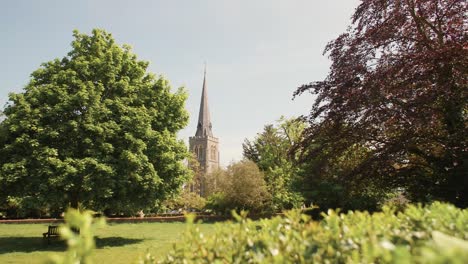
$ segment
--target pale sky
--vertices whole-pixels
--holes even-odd
[[[198,110],[202,86],[204,61],[207,62],[207,86],[214,135],[220,139],[220,155],[223,166],[242,158],[242,143],[245,138],[252,139],[266,124],[275,122],[282,115],[289,117],[308,113],[313,102],[313,97],[306,94],[292,101],[292,94],[298,86],[316,80],[321,80],[326,76],[330,63],[327,57],[322,55],[326,43],[343,33],[350,24],[350,17],[360,1],[354,0],[176,0],[169,1],[141,0],[126,1],[120,0],[65,0],[17,1],[0,0],[0,59],[0,110],[5,105],[9,92],[20,92],[29,80],[30,74],[44,62],[63,57],[71,50],[72,33],[74,29],[89,34],[93,28],[102,28],[113,34],[118,43],[131,45],[138,58],[150,62],[149,72],[164,75],[171,83],[174,89],[183,85],[189,93],[187,108],[191,116],[189,125],[178,136],[188,142],[188,137],[195,134]]]

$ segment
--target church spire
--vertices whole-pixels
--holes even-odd
[[[200,164],[203,174],[211,172],[219,167],[219,139],[213,136],[210,115],[208,104],[208,96],[206,74],[206,63],[205,65],[203,86],[200,105],[197,128],[195,136],[189,138],[189,150],[196,155],[197,160]],[[200,177],[197,181],[199,185],[199,194],[203,196],[205,188],[205,183]]]
[[[212,127],[209,110],[208,105],[208,100],[206,82],[206,63],[205,65],[204,76],[202,93],[201,98],[199,114],[196,134],[195,135],[196,137],[200,137],[213,136],[212,133]]]

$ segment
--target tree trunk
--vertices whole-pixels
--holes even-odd
[[[72,194],[70,200],[70,208],[78,209],[79,207],[79,200],[78,195],[74,194]]]

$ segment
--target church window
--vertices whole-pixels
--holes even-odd
[[[199,145],[195,145],[193,151],[199,160],[200,158],[201,160],[201,146]]]
[[[197,156],[199,159],[203,159],[203,146],[198,146],[198,152]]]
[[[216,146],[212,146],[211,149],[211,158],[212,160],[216,160],[217,158],[216,151],[217,153],[216,148]]]

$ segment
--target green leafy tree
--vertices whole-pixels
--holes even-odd
[[[190,181],[188,182],[184,188],[184,190],[190,192],[194,192],[202,196],[204,195],[205,190],[202,189],[204,178],[204,174],[195,153],[191,151],[187,160],[189,170],[190,170],[192,176]]]
[[[293,183],[300,170],[300,166],[295,163],[296,158],[295,155],[290,155],[291,148],[300,141],[302,133],[306,127],[306,123],[300,120],[293,118],[289,119],[281,117],[276,125],[266,125],[263,132],[259,133],[255,139],[251,141],[246,139],[243,144],[243,153],[244,157],[256,163],[260,169],[264,172],[268,191],[273,197],[273,203],[277,210],[288,209],[299,206],[302,200],[299,194],[293,190]]]
[[[303,131],[307,132],[307,123],[301,119],[293,118],[289,119],[281,117],[275,125],[266,125],[263,132],[258,134],[254,141],[245,140],[243,147],[245,157],[255,162],[264,173],[268,191],[272,194],[273,203],[276,210],[288,209],[292,207],[297,207],[304,203],[308,205],[313,204],[319,207],[321,212],[331,208],[375,210],[380,200],[385,192],[376,188],[371,182],[354,183],[338,176],[354,169],[368,152],[364,146],[355,146],[339,153],[335,158],[326,163],[321,160],[328,150],[323,153],[317,153],[313,156],[309,156],[299,144],[302,139]],[[320,138],[315,138],[313,144],[307,146],[307,151],[313,151],[322,145]],[[308,157],[304,160],[301,155]]]
[[[207,199],[207,207],[216,211],[223,213],[227,213],[233,210],[247,210],[253,213],[263,213],[271,209],[271,196],[267,189],[263,174],[254,162],[248,160],[244,160],[230,165],[226,170],[218,170],[210,174],[206,175],[206,180],[212,183],[206,187],[209,195]]]
[[[206,202],[205,198],[200,195],[202,190],[201,189],[203,179],[204,181],[204,176],[199,163],[194,153],[189,153],[187,160],[187,164],[191,175],[191,179],[186,182],[179,193],[174,193],[173,197],[163,202],[163,206],[165,209],[176,210],[180,210],[189,211],[196,210],[200,211],[204,209]]]
[[[291,151],[300,157],[296,162],[300,169],[293,181],[294,189],[301,193],[307,205],[312,204],[319,207],[320,211],[326,211],[330,209],[340,208],[345,210],[363,210],[374,211],[380,206],[389,195],[394,193],[396,190],[383,184],[378,184],[379,178],[375,177],[368,177],[362,174],[354,176],[360,179],[354,181],[347,177],[350,172],[355,172],[356,167],[372,153],[367,147],[357,144],[351,147],[345,148],[331,157],[330,156],[331,149],[323,147],[324,141],[322,137],[318,137],[313,140],[313,143],[307,146],[303,146],[296,144]]]
[[[187,124],[188,118],[184,105],[187,95],[182,89],[172,92],[168,81],[147,72],[148,62],[139,60],[128,45],[118,46],[111,34],[95,28],[89,36],[74,30],[72,49],[65,57],[44,63],[40,68],[32,73],[32,78],[22,94],[10,94],[10,102],[4,111],[6,118],[0,125],[0,183],[1,195],[37,197],[37,204],[47,204],[53,207],[69,206],[76,208],[80,205],[97,210],[109,208],[134,211],[153,206],[175,192],[188,178],[188,171],[182,162],[188,155],[183,141],[177,139],[176,133]]]

